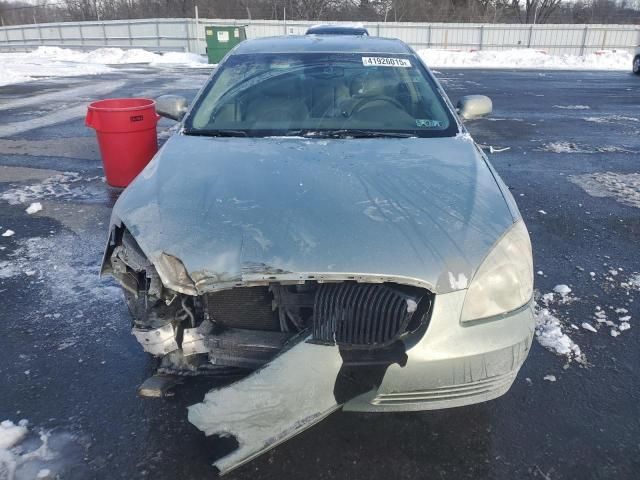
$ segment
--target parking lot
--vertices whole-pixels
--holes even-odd
[[[437,75],[454,103],[463,94],[484,94],[494,99],[494,113],[466,125],[512,191],[529,228],[533,244],[539,307],[547,307],[581,351],[559,356],[536,342],[511,391],[490,403],[442,411],[377,415],[340,412],[229,475],[230,479],[266,478],[351,479],[428,478],[448,479],[479,478],[636,478],[640,469],[640,329],[635,326],[640,318],[640,79],[627,72],[504,71],[500,70],[437,70]],[[207,69],[159,68],[131,65],[103,75],[39,81],[0,87],[0,231],[13,230],[13,236],[0,237],[0,379],[0,420],[26,418],[34,430],[50,431],[50,448],[58,455],[47,464],[64,479],[111,478],[197,479],[213,477],[211,462],[225,445],[218,439],[208,439],[187,421],[185,407],[199,401],[213,383],[208,379],[194,380],[179,388],[173,398],[157,400],[137,398],[136,387],[154,372],[154,361],[144,354],[130,332],[129,316],[116,283],[97,277],[111,208],[119,192],[105,185],[94,132],[83,125],[87,103],[96,98],[146,96],[176,93],[192,98],[209,74]],[[543,296],[562,284],[569,286],[571,293]],[[30,216],[24,210],[36,200],[44,209]],[[162,139],[170,135],[172,122],[162,119]]]

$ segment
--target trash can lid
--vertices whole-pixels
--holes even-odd
[[[109,111],[113,112],[120,111],[132,111],[143,110],[155,106],[155,102],[153,99],[141,98],[115,98],[113,99],[106,99],[93,102],[88,106],[89,110],[102,111]]]

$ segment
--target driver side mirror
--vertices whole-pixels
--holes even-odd
[[[184,97],[176,95],[163,95],[155,99],[157,113],[162,116],[177,121],[181,121],[188,109],[188,101]]]
[[[469,95],[461,98],[460,99],[457,104],[457,111],[460,117],[465,120],[473,119],[479,117],[484,116],[492,112],[492,102],[489,97],[482,95]]]

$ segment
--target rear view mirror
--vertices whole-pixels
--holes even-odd
[[[461,98],[457,104],[457,111],[461,118],[467,120],[483,116],[492,112],[492,102],[489,97],[482,95],[469,95]]]
[[[184,116],[188,108],[188,101],[184,97],[176,95],[163,95],[155,99],[157,113],[162,116],[173,120],[180,121]]]

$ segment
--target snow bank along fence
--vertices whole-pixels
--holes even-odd
[[[318,22],[253,20],[202,19],[181,18],[177,19],[152,19],[53,23],[0,27],[0,51],[30,50],[42,45],[89,49],[101,47],[142,48],[154,51],[184,51],[200,53],[205,52],[204,27],[210,25],[246,25],[248,39],[266,36],[304,34],[307,28]],[[414,23],[386,23],[364,22],[371,35],[400,38],[416,49],[430,48],[466,50],[497,50],[519,48],[532,48],[554,54],[570,54],[579,55],[612,49],[632,51],[635,46],[640,44],[640,25],[558,25]]]

